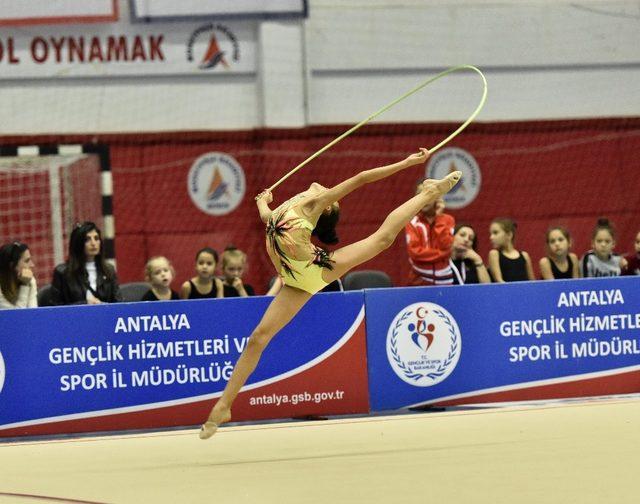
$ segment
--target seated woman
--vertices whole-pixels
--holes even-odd
[[[15,242],[0,247],[0,309],[6,309],[32,307],[37,307],[37,285],[32,271],[34,267],[29,249],[27,245],[17,241]]]
[[[87,221],[76,225],[71,234],[69,244],[69,252],[67,261],[57,266],[54,270],[52,284],[51,299],[52,305],[91,304],[110,303],[122,301],[114,268],[104,260],[101,251],[102,240],[100,230],[93,222]]]
[[[471,225],[465,223],[461,223],[456,225],[454,229],[453,244],[451,254],[451,264],[454,280],[454,284],[467,284],[490,283],[490,277],[481,257],[477,252],[477,235]]]

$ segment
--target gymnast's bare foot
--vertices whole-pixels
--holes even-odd
[[[199,438],[203,440],[209,439],[211,437],[215,434],[219,426],[231,420],[231,411],[228,407],[224,407],[218,403],[216,403],[207,420],[201,427],[199,434]]]
[[[452,172],[442,179],[438,180],[434,179],[428,179],[423,182],[422,187],[422,191],[426,193],[430,193],[434,195],[441,196],[448,192],[458,183],[462,176],[461,170]]]

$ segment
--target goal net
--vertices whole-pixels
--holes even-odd
[[[90,154],[59,155],[0,157],[0,242],[5,243],[16,239],[27,244],[32,252],[40,286],[50,282],[55,265],[65,260],[69,235],[75,223],[87,220],[93,221],[101,227],[102,223],[100,180],[100,165],[98,156]]]

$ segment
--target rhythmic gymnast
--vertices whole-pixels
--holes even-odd
[[[390,213],[378,230],[365,239],[338,249],[331,253],[311,243],[311,234],[317,234],[321,240],[331,243],[337,242],[335,231],[339,213],[338,201],[361,186],[390,176],[397,172],[425,162],[430,152],[423,147],[418,152],[397,163],[364,171],[331,188],[326,188],[317,183],[312,183],[309,188],[288,200],[272,211],[269,206],[273,199],[271,191],[267,189],[256,198],[261,220],[266,224],[266,241],[268,253],[284,285],[267,309],[263,317],[251,335],[220,398],[213,407],[206,422],[202,425],[199,435],[200,439],[207,439],[214,435],[220,425],[230,421],[232,403],[257,365],[262,353],[270,341],[300,310],[312,295],[353,268],[374,257],[392,245],[397,235],[422,208],[432,203],[450,190],[461,179],[461,172],[457,170],[441,180],[426,179],[420,192]]]

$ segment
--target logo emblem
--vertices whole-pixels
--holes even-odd
[[[386,347],[388,360],[395,373],[404,381],[414,386],[423,387],[432,386],[445,380],[456,367],[461,351],[461,335],[456,321],[448,311],[435,303],[421,302],[407,306],[396,315],[388,330]]]
[[[208,70],[216,68],[223,68],[227,70],[231,68],[231,62],[239,62],[239,46],[237,38],[233,32],[223,25],[210,23],[196,29],[190,36],[187,47],[187,60],[190,62],[197,62],[197,65],[200,70]]]
[[[212,215],[226,215],[235,209],[243,199],[246,187],[244,172],[239,163],[231,156],[225,153],[211,152],[200,157],[192,164],[188,177],[188,186],[189,194],[194,204],[205,213]]]
[[[2,354],[0,351],[0,392],[2,391],[5,378],[5,366]]]
[[[444,196],[445,203],[448,208],[455,209],[463,208],[471,203],[477,196],[479,192],[481,184],[481,174],[478,163],[472,155],[464,149],[456,148],[446,148],[439,151],[430,158],[426,168],[426,178],[435,178],[440,179],[452,172],[458,170],[462,171],[462,179],[451,191]]]

